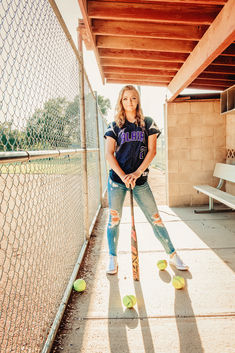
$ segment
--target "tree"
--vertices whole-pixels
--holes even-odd
[[[106,98],[100,95],[98,95],[98,105],[103,115],[107,115],[108,114],[108,110],[111,109],[111,103],[109,98]]]
[[[11,122],[8,122],[0,124],[0,151],[13,151],[21,149],[23,149],[24,145],[23,147],[24,134],[18,130],[12,128],[13,123]]]
[[[33,146],[37,149],[55,148],[65,148],[75,143],[78,144],[79,135],[78,131],[79,127],[78,125],[79,107],[79,99],[77,95],[73,102],[69,102],[64,98],[57,98],[47,101],[42,109],[37,109],[31,118],[27,122],[26,130],[27,146]]]

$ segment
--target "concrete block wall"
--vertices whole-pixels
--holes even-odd
[[[231,153],[227,154],[227,163],[231,164],[235,164],[235,114],[227,114],[226,117],[226,149]],[[226,191],[227,191],[232,194],[235,195],[235,183],[226,182]]]
[[[226,159],[226,117],[220,115],[220,100],[204,100],[187,102],[167,103],[165,116],[167,143],[167,168],[168,188],[167,197],[169,206],[183,206],[204,204],[208,203],[208,197],[202,194],[198,194],[192,186],[200,184],[208,184],[216,186],[218,181],[217,178],[213,178],[213,172],[216,162],[221,162],[225,163]]]

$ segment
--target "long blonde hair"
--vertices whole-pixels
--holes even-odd
[[[115,110],[116,110],[115,118],[114,119],[117,125],[121,128],[125,124],[126,118],[126,114],[122,103],[122,99],[125,91],[130,90],[136,91],[135,92],[137,96],[138,102],[136,110],[136,119],[135,124],[136,122],[137,126],[144,127],[145,125],[144,120],[144,116],[141,107],[140,98],[139,93],[135,87],[131,85],[126,85],[120,91]]]

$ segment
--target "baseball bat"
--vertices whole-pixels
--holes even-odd
[[[134,215],[133,196],[133,191],[131,187],[130,188],[130,194],[131,214],[131,223],[132,221],[131,228],[131,244],[132,262],[133,278],[135,281],[139,281],[139,262],[138,249],[137,236],[135,226]]]

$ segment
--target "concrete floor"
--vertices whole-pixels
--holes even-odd
[[[235,353],[235,212],[195,215],[192,208],[170,208],[164,205],[158,208],[172,240],[179,254],[190,267],[189,271],[178,271],[168,265],[165,271],[159,271],[156,264],[159,259],[168,259],[141,211],[135,206],[136,227],[139,245],[140,269],[140,282],[133,282],[132,276],[130,246],[130,208],[125,206],[121,225],[118,251],[119,275],[107,276],[105,272],[108,254],[106,232],[108,209],[103,209],[95,226],[87,253],[78,277],[83,277],[87,283],[87,290],[82,293],[73,293],[54,347],[51,352],[82,353],[138,353]],[[121,302],[125,294],[134,294],[137,298],[137,303],[134,309],[126,309]],[[180,274],[185,278],[186,286],[183,290],[177,290],[172,286],[171,281],[174,274]]]

